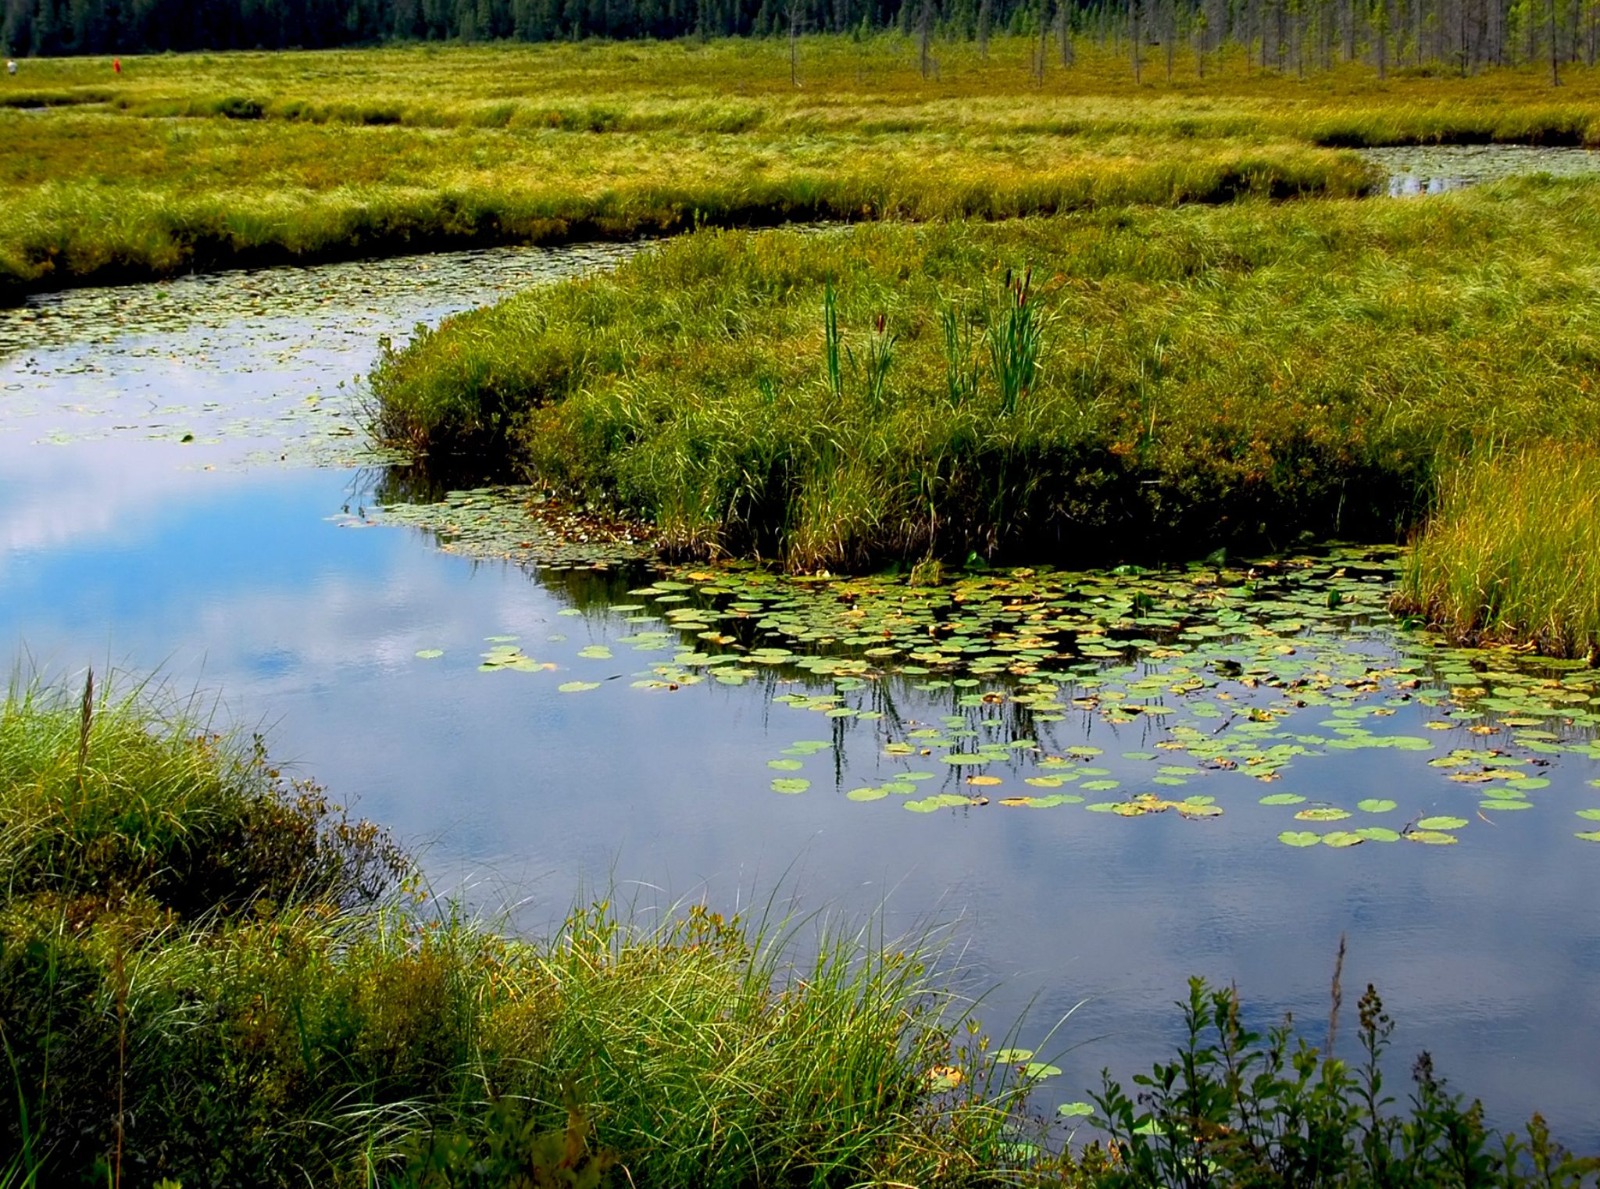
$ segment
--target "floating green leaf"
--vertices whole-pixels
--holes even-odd
[[[1452,834],[1437,831],[1423,830],[1414,830],[1402,836],[1407,840],[1418,843],[1430,845],[1451,845],[1457,843],[1458,839]]]
[[[1304,803],[1307,798],[1301,795],[1292,793],[1277,793],[1260,798],[1259,804],[1274,806],[1288,805]]]
[[[1324,845],[1336,848],[1344,848],[1358,845],[1366,840],[1362,833],[1351,831],[1333,831],[1323,836],[1322,841]]]
[[[853,789],[846,793],[847,799],[857,802],[868,802],[883,799],[890,795],[886,788],[869,786]]]
[[[767,766],[772,769],[784,771],[796,771],[802,769],[803,765],[802,761],[795,759],[774,759],[767,762]]]
[[[444,655],[443,650],[435,648],[428,648],[419,650],[415,654],[416,658],[421,659],[436,659]]]
[[[803,778],[778,778],[771,781],[771,787],[773,791],[784,794],[800,794],[810,788],[811,782]]]
[[[1296,820],[1327,822],[1342,820],[1352,816],[1349,811],[1329,806],[1323,806],[1299,811],[1295,815]]]
[[[1419,830],[1426,831],[1446,831],[1459,829],[1469,825],[1468,820],[1453,816],[1430,816],[1419,820],[1416,825]]]
[[[570,681],[557,686],[560,693],[575,693],[589,691],[600,688],[600,682]]]
[[[1357,802],[1357,808],[1362,811],[1372,813],[1383,813],[1393,811],[1398,807],[1397,802],[1388,799],[1368,798]]]
[[[1283,831],[1278,836],[1279,841],[1293,847],[1309,847],[1317,845],[1321,842],[1321,835],[1310,831]]]
[[[966,797],[955,794],[939,794],[923,799],[903,802],[903,807],[914,812],[932,812],[940,809],[971,805],[972,801]]]

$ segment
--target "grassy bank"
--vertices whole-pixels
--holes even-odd
[[[979,1068],[954,1091],[954,1022],[929,954],[863,934],[803,947],[781,922],[743,924],[694,907],[653,930],[628,925],[603,903],[575,913],[552,939],[520,942],[405,892],[416,876],[380,829],[345,817],[310,783],[287,783],[257,747],[217,737],[198,718],[138,696],[127,698],[32,688],[12,691],[0,713],[0,1031],[6,1062],[0,1110],[0,1185],[104,1184],[425,1185],[583,1184],[615,1165],[617,1181],[644,1186],[978,1182],[1008,1162],[1000,1146],[1011,1112],[1004,1088]]]
[[[1420,1058],[1408,1107],[1393,1113],[1382,1076],[1392,1025],[1371,987],[1360,1003],[1361,1064],[1327,1058],[1284,1026],[1259,1035],[1242,1026],[1238,995],[1193,982],[1184,1013],[1190,1040],[1136,1103],[1109,1077],[1093,1099],[1101,1140],[1078,1152],[1021,1110],[1028,1078],[1056,1073],[1025,1050],[992,1053],[957,1009],[926,944],[901,948],[869,932],[814,943],[812,929],[726,919],[697,905],[648,930],[622,922],[605,902],[579,910],[546,942],[519,941],[416,896],[411,865],[376,826],[350,820],[308,782],[285,783],[256,742],[242,747],[155,701],[35,687],[10,691],[0,712],[0,881],[0,1184],[15,1189],[78,1183],[496,1189],[501,1186],[1054,1185],[1066,1187],[1247,1184],[1576,1186],[1592,1181],[1598,1162],[1570,1160],[1535,1117],[1525,1141],[1497,1133]]]
[[[1414,547],[1396,604],[1403,611],[1419,614],[1463,642],[1526,642],[1557,656],[1586,656],[1600,664],[1600,459],[1591,440],[1564,444],[1543,443],[1519,449],[1483,450],[1443,476],[1436,506]]]
[[[1386,201],[1128,210],[992,225],[876,226],[829,233],[702,234],[670,243],[605,277],[573,282],[450,320],[381,360],[374,377],[385,435],[425,451],[512,460],[523,476],[654,520],[669,548],[688,555],[759,554],[801,569],[856,567],[926,555],[1087,559],[1286,545],[1302,534],[1396,536],[1425,508],[1437,457],[1454,458],[1487,433],[1506,440],[1573,440],[1595,434],[1595,266],[1584,248],[1600,222],[1600,191],[1580,183],[1524,183],[1467,192],[1424,204]]]
[[[377,255],[474,244],[628,237],[680,230],[697,224],[762,225],[793,219],[1004,217],[1118,205],[1230,201],[1242,196],[1357,195],[1376,180],[1343,146],[1453,142],[1600,143],[1596,72],[1575,68],[1557,93],[1533,70],[1502,70],[1478,77],[1378,77],[1356,64],[1303,80],[1248,66],[1241,55],[1212,60],[1203,79],[1181,54],[1171,83],[1154,70],[1136,87],[1122,59],[1086,45],[1071,71],[1054,62],[1036,82],[1033,38],[995,38],[986,57],[966,41],[940,44],[936,71],[924,78],[911,40],[891,36],[802,38],[795,79],[783,41],[409,48],[333,53],[237,54],[128,59],[119,78],[104,60],[25,61],[16,78],[0,77],[0,128],[9,150],[0,166],[0,301],[40,288],[148,278],[199,268]]]

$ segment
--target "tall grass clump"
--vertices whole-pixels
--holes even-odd
[[[983,1182],[1009,1161],[1003,1146],[1016,1113],[1008,1089],[956,1037],[963,1014],[943,980],[932,938],[901,944],[873,933],[829,932],[802,920],[738,921],[691,905],[646,928],[601,902],[577,911],[548,940],[522,940],[421,895],[414,868],[378,828],[349,819],[310,784],[286,782],[254,740],[238,741],[147,689],[111,693],[84,687],[13,686],[0,713],[0,1169],[0,1184],[74,1183],[416,1186],[597,1183],[601,1174],[638,1186]]]
[[[1600,664],[1600,453],[1591,442],[1543,443],[1515,448],[1479,451],[1442,476],[1437,502],[1412,549],[1397,602],[1400,608],[1420,615],[1461,641],[1529,643],[1555,656],[1585,656]]]

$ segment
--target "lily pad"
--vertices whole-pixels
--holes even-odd
[[[774,759],[767,762],[769,768],[782,771],[796,771],[803,768],[803,761],[796,759]]]
[[[1067,1118],[1092,1117],[1095,1108],[1089,1103],[1078,1101],[1062,1104],[1057,1109],[1057,1116]]]
[[[1323,836],[1322,844],[1336,848],[1345,848],[1361,844],[1366,840],[1362,834],[1352,831],[1333,831]]]
[[[771,781],[771,787],[773,791],[784,794],[801,794],[810,788],[812,782],[803,778],[778,778]]]
[[[1438,831],[1422,830],[1414,830],[1402,836],[1408,841],[1429,845],[1452,845],[1457,843],[1458,839],[1452,834]]]
[[[1393,811],[1398,807],[1397,802],[1388,799],[1374,798],[1362,799],[1357,804],[1357,808],[1365,812],[1374,813],[1383,813]]]
[[[890,794],[886,788],[869,786],[853,789],[846,793],[847,799],[857,802],[869,802],[887,798]]]
[[[999,1064],[1019,1064],[1031,1061],[1035,1054],[1034,1050],[1021,1048],[998,1049],[993,1055],[995,1062]]]
[[[558,686],[558,691],[562,693],[575,693],[589,691],[600,688],[600,683],[596,682],[574,681],[569,681]]]
[[[1308,799],[1302,795],[1291,793],[1277,793],[1260,798],[1259,803],[1263,805],[1277,806],[1303,803]]]
[[[416,658],[421,659],[436,659],[444,655],[443,650],[435,648],[429,648],[420,650],[415,653]]]
[[[1303,848],[1318,845],[1321,841],[1321,835],[1310,831],[1283,831],[1278,836],[1278,840],[1286,845]]]
[[[1299,811],[1295,815],[1296,820],[1327,822],[1342,820],[1352,816],[1349,811],[1329,806],[1322,806]]]
[[[1430,816],[1419,820],[1416,825],[1419,830],[1426,831],[1446,831],[1459,829],[1469,825],[1468,820],[1452,816]]]

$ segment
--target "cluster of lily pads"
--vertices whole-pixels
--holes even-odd
[[[1162,814],[1198,821],[1222,816],[1245,780],[1270,784],[1319,759],[1354,750],[1419,754],[1405,791],[1377,790],[1345,806],[1287,791],[1249,797],[1250,803],[1292,809],[1294,822],[1278,836],[1286,845],[1343,847],[1402,841],[1448,846],[1471,821],[1530,807],[1558,759],[1600,761],[1600,672],[1507,649],[1456,649],[1395,622],[1387,610],[1399,550],[1358,548],[1246,565],[1207,564],[1150,573],[1133,567],[1095,573],[1029,569],[967,573],[939,586],[918,586],[902,576],[794,578],[746,564],[638,569],[648,580],[617,587],[615,558],[557,565],[568,615],[592,615],[628,630],[577,655],[608,662],[623,649],[654,660],[631,680],[638,689],[673,692],[699,684],[761,684],[773,703],[828,720],[830,739],[802,739],[770,761],[772,791],[793,795],[812,789],[806,761],[827,752],[840,793],[851,802],[892,802],[910,811],[1072,807],[1130,818]],[[847,730],[876,735],[878,773],[871,780],[846,780]],[[516,654],[508,653],[487,668],[521,668]],[[1578,809],[1582,821],[1600,821],[1600,810]],[[1579,830],[1578,837],[1600,842],[1600,830]],[[1175,791],[1204,781],[1205,791]]]
[[[617,566],[641,563],[649,554],[652,535],[646,527],[633,522],[598,516],[594,511],[540,495],[530,495],[526,488],[501,485],[447,492],[437,500],[417,501],[405,498],[406,492],[376,492],[371,514],[376,521],[416,528],[430,534],[441,549],[478,558],[495,558],[555,571],[574,569],[605,571]]]

